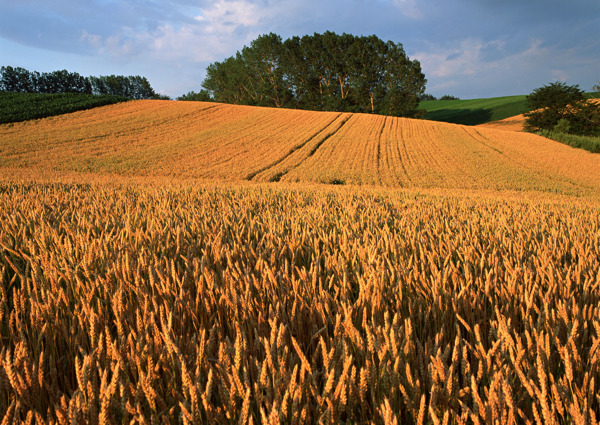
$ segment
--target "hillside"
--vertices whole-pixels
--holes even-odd
[[[524,113],[528,111],[525,95],[511,96],[464,100],[439,100],[425,101],[420,103],[419,107],[427,111],[425,118],[430,120],[447,122],[468,125],[476,125],[500,120]]]
[[[503,130],[514,131],[525,131],[525,123],[526,119],[524,114],[517,115],[502,119],[488,122],[476,125],[479,127],[482,127]]]
[[[61,93],[55,94],[33,93],[11,92],[0,91],[0,123],[9,123],[49,117],[126,101],[129,100],[124,97],[109,95],[97,95],[78,93]]]
[[[527,133],[387,117],[258,108],[194,102],[136,101],[40,120],[0,125],[0,401],[1,423],[282,423],[289,424],[538,423],[597,423],[600,402],[595,386],[600,380],[600,178],[600,157]]]
[[[198,102],[132,101],[36,121],[0,125],[0,167],[70,172],[87,172],[141,176],[168,176],[199,179],[304,182],[381,185],[390,187],[525,190],[579,195],[600,193],[600,157],[531,134],[418,120],[359,114],[330,113],[250,107]]]

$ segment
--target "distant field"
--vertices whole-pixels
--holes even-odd
[[[431,187],[468,189],[529,190],[568,194],[587,194],[600,192],[600,156],[587,153],[535,135],[428,121],[359,114],[328,113],[251,107],[199,102],[133,101],[41,120],[0,125],[0,167],[31,168],[49,171],[100,173],[141,176],[164,176],[210,180],[273,182],[278,181],[422,188]]]
[[[528,112],[525,95],[512,96],[466,100],[443,100],[427,101],[421,102],[420,107],[427,110],[425,118],[430,120],[447,122],[468,125],[475,125],[503,119]]]
[[[4,92],[0,91],[0,123],[9,123],[54,116],[111,104],[122,102],[129,99],[117,96],[101,95],[102,96],[76,93],[50,94],[24,93]]]

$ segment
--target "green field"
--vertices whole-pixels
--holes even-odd
[[[441,100],[425,101],[420,103],[420,108],[427,110],[425,118],[430,120],[447,122],[468,125],[475,125],[507,118],[513,116],[528,112],[526,101],[526,95],[511,96],[465,100]]]
[[[96,95],[76,93],[47,94],[29,93],[0,92],[0,123],[10,123],[42,118],[59,115],[92,108],[121,102],[129,100],[123,97],[107,95]]]

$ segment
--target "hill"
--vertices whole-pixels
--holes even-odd
[[[599,157],[531,134],[434,122],[374,116],[243,107],[208,103],[141,101],[108,106],[52,118],[0,126],[0,410],[3,423],[173,423],[321,423],[542,423],[597,423],[600,403],[595,386],[600,380],[600,218]],[[379,185],[319,185],[317,181]],[[560,196],[546,192],[586,194],[590,197]],[[518,189],[514,191],[478,190],[474,188]]]
[[[496,129],[512,131],[525,131],[525,123],[526,119],[524,114],[517,115],[502,119],[488,122],[476,125],[479,127],[482,127]]]
[[[88,172],[142,176],[168,176],[199,179],[306,182],[422,188],[431,187],[465,189],[531,190],[576,195],[600,192],[600,156],[587,153],[535,135],[428,121],[371,115],[275,109],[198,102],[133,101],[41,120],[0,125],[0,167],[70,172]]]
[[[468,125],[476,125],[500,120],[524,113],[528,111],[525,95],[511,96],[464,100],[440,100],[424,101],[420,103],[419,108],[427,110],[425,118],[430,120],[447,122]]]

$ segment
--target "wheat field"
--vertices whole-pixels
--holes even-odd
[[[138,101],[0,127],[0,424],[420,424],[596,424],[600,423],[600,158],[531,134],[371,115],[308,112],[190,102]]]
[[[596,424],[600,418],[600,205],[595,201],[570,197],[487,194],[313,186],[165,183],[4,182],[0,186],[0,410],[4,423],[62,423],[401,424],[522,424]]]
[[[199,102],[134,101],[41,120],[0,126],[0,168],[33,169],[46,172],[74,172],[234,181],[331,183],[353,185],[378,185],[407,188],[490,189],[499,190],[536,191],[583,196],[600,195],[600,156],[566,146],[532,134],[419,120],[359,114],[347,114],[262,108]]]

